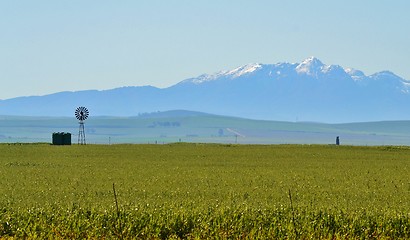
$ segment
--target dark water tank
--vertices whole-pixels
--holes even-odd
[[[60,132],[56,132],[52,134],[52,144],[55,145],[71,145],[71,133]]]
[[[71,145],[71,133],[63,133],[63,145]]]

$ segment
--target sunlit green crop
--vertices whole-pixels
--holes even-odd
[[[0,238],[34,238],[75,239],[94,238],[153,239],[259,239],[286,238],[297,239],[344,239],[348,238],[403,239],[410,238],[410,147],[367,147],[304,145],[244,145],[188,144],[180,143],[165,145],[117,145],[53,146],[45,144],[0,145]],[[118,211],[115,202],[115,196],[118,203]],[[113,192],[114,183],[116,196]]]

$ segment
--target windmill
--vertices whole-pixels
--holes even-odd
[[[235,136],[235,143],[237,143],[237,139],[239,135],[241,137],[245,137],[245,136],[234,130],[229,128],[226,128],[226,130],[234,134]]]
[[[78,107],[75,112],[75,115],[76,117],[79,121],[79,129],[78,140],[78,144],[85,145],[86,143],[84,127],[84,121],[88,118],[89,114],[89,112],[87,108],[85,107]]]

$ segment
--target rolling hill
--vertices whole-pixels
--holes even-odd
[[[202,112],[176,111],[157,112],[133,117],[91,117],[85,124],[87,142],[100,144],[127,143],[163,143],[180,142],[219,143],[262,144],[334,144],[336,136],[340,136],[341,144],[358,145],[410,145],[410,121],[393,121],[341,124],[330,124],[306,122],[293,122],[254,120],[201,113]],[[15,142],[51,142],[51,136],[53,132],[72,132],[72,142],[77,144],[78,122],[74,117],[40,117],[0,116],[0,142],[10,143]]]

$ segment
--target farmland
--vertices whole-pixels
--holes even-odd
[[[134,117],[99,117],[91,116],[85,125],[87,143],[100,144],[139,143],[137,144],[158,143],[192,142],[229,144],[234,143],[249,144],[334,144],[336,136],[340,136],[342,144],[353,145],[410,145],[410,121],[392,121],[357,123],[332,124],[305,122],[289,122],[254,120],[185,111],[169,111],[141,115]],[[36,117],[0,116],[0,143],[15,143],[51,142],[51,136],[53,132],[72,132],[72,141],[77,143],[78,121],[73,117]],[[241,135],[237,136],[227,129],[232,129]]]
[[[6,238],[78,238],[170,239],[186,238],[193,239],[216,238],[223,239],[254,238],[310,238],[335,239],[356,238],[405,239],[410,238],[410,148],[390,146],[370,147],[319,145],[251,145],[178,143],[161,145],[149,144],[129,145],[125,144],[73,146],[53,146],[46,144],[0,144],[0,173],[1,177],[0,200],[0,236]]]

